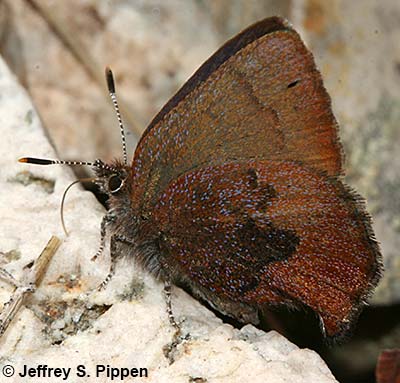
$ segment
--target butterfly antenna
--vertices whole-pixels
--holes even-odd
[[[74,161],[54,160],[47,159],[28,157],[24,157],[17,160],[20,161],[18,162],[24,163],[40,165],[51,165],[55,164],[68,165],[81,165],[96,166],[95,163],[88,162],[84,161]]]
[[[115,91],[115,84],[113,74],[110,68],[106,66],[105,72],[107,83],[108,90],[116,113],[120,130],[121,138],[122,142],[123,156],[125,165],[128,165],[127,154],[126,141],[124,128],[116,96]]]
[[[18,158],[18,162],[39,165],[52,165],[57,164],[61,165],[80,166],[89,166],[112,171],[116,171],[115,168],[104,163],[100,160],[96,160],[95,162],[79,161],[74,161],[58,160],[48,159],[29,157]]]

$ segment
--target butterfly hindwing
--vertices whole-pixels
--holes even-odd
[[[172,279],[189,281],[194,290],[211,302],[236,302],[246,306],[258,308],[278,304],[307,305],[321,316],[328,336],[337,337],[346,331],[378,277],[377,247],[373,237],[365,233],[372,233],[368,217],[359,198],[339,181],[303,167],[292,161],[262,161],[234,162],[216,166],[202,168],[185,174],[171,182],[161,195],[152,214],[151,225],[159,237],[160,249]],[[220,310],[236,317],[235,310],[229,311],[229,305]]]

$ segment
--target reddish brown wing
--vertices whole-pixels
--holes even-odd
[[[161,250],[168,268],[176,279],[189,281],[194,289],[221,310],[238,318],[237,303],[252,307],[279,304],[305,304],[319,314],[329,337],[338,337],[346,332],[379,277],[379,251],[373,238],[369,220],[358,197],[337,180],[320,175],[293,162],[271,161],[250,161],[245,163],[228,163],[223,165],[203,168],[183,175],[171,183],[162,195],[154,211],[151,226],[161,233]]]
[[[379,356],[378,361],[376,368],[376,383],[400,383],[400,349],[388,349],[381,352]]]
[[[299,161],[305,166],[323,171],[330,175],[337,175],[341,170],[341,149],[337,134],[337,125],[331,110],[330,99],[323,86],[320,74],[316,69],[312,55],[305,47],[298,34],[279,18],[270,18],[253,25],[228,42],[205,63],[171,100],[156,117],[144,134],[136,150],[133,162],[133,208],[143,215],[150,211],[169,182],[184,173],[195,168],[220,164],[230,161],[240,161],[252,159],[266,159]]]

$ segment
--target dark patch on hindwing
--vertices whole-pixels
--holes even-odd
[[[227,265],[237,262],[243,263],[248,273],[238,272],[231,274],[232,278],[237,280],[236,288],[239,293],[243,294],[256,288],[260,282],[260,278],[263,274],[263,270],[270,262],[285,261],[295,253],[300,240],[295,231],[276,228],[271,224],[266,227],[260,228],[253,219],[249,219],[234,235],[241,244],[237,252],[229,252],[227,255]],[[233,267],[231,269],[240,270]]]
[[[248,219],[238,233],[239,238],[243,238],[243,243],[249,247],[252,256],[257,258],[261,265],[275,261],[282,261],[287,259],[296,252],[296,248],[300,242],[299,238],[293,230],[287,230],[276,228],[272,223],[266,228],[260,228],[252,219]]]
[[[216,183],[199,182],[191,188],[190,203],[192,204],[181,218],[187,221],[187,226],[178,220],[171,227],[165,226],[155,233],[160,262],[173,280],[183,280],[194,281],[203,287],[212,286],[216,295],[235,300],[238,295],[243,295],[256,289],[268,264],[272,262],[285,261],[295,253],[300,240],[295,231],[277,227],[268,217],[269,208],[279,196],[274,186],[270,184],[256,167],[250,166],[244,169],[240,169],[231,177],[236,183],[232,182],[221,192],[222,184]],[[198,207],[199,203],[207,204],[207,215]],[[217,219],[214,221],[209,218],[213,213]],[[155,225],[151,225],[150,231],[155,230]],[[223,177],[220,182],[227,182]],[[211,203],[214,207],[211,213]]]

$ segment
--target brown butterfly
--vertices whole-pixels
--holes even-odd
[[[156,116],[143,134],[135,152],[132,164],[128,165],[124,144],[124,162],[116,161],[106,165],[103,161],[71,163],[92,165],[103,191],[109,195],[109,210],[102,222],[102,248],[107,230],[111,234],[110,247],[112,260],[123,253],[138,260],[143,268],[165,282],[167,293],[172,283],[189,285],[195,295],[203,299],[221,312],[244,322],[258,323],[258,309],[279,305],[308,306],[318,314],[327,336],[335,339],[346,334],[380,278],[381,257],[362,198],[342,182],[342,149],[338,136],[338,126],[331,110],[331,102],[312,57],[299,36],[284,19],[273,17],[254,24],[229,41],[207,60]],[[72,162],[25,158],[21,162],[41,164],[68,163]],[[111,96],[117,109],[112,76],[110,71],[107,76]]]

